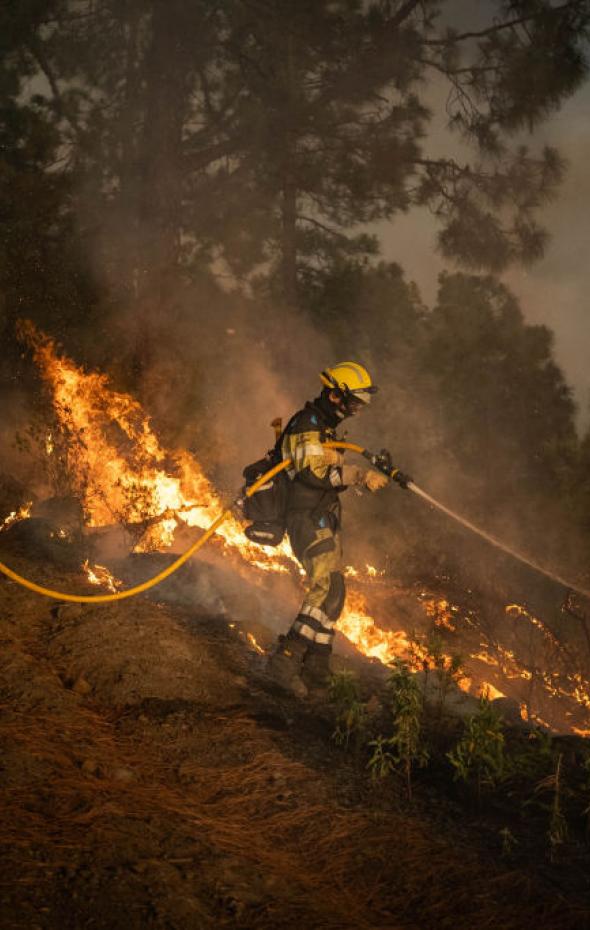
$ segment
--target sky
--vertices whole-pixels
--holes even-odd
[[[518,298],[527,322],[548,325],[555,334],[555,357],[573,390],[578,409],[578,425],[585,430],[590,426],[590,258],[588,251],[590,243],[590,80],[583,87],[525,140],[533,152],[548,144],[556,146],[568,164],[568,170],[557,197],[538,215],[552,236],[543,259],[527,269],[513,268],[503,275],[503,279]],[[438,274],[444,270],[452,271],[457,267],[444,261],[436,250],[437,222],[427,210],[414,208],[407,216],[397,215],[392,222],[379,224],[375,229],[380,239],[384,259],[399,262],[409,278],[417,283],[427,305],[435,301]],[[455,154],[462,148],[455,135],[449,133],[446,126],[445,104],[447,88],[440,83],[429,91],[428,101],[434,112],[428,149],[436,154]],[[454,20],[469,28],[476,28],[489,19],[489,4],[450,0],[448,9]]]

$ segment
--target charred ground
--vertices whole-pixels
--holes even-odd
[[[349,754],[333,745],[334,716],[329,704],[293,702],[268,687],[260,660],[225,619],[144,599],[99,607],[57,606],[2,579],[0,583],[2,614],[2,715],[1,924],[3,928],[155,927],[325,928],[540,927],[562,930],[590,925],[587,848],[581,827],[556,852],[547,842],[547,821],[536,809],[530,816],[515,788],[480,805],[454,786],[450,774],[435,765],[416,779],[413,802],[409,805],[402,780],[370,784],[364,749]],[[5,549],[16,571],[80,591],[82,576]],[[583,741],[565,739],[560,750],[572,768]],[[500,836],[503,828],[520,839],[510,852]],[[377,686],[363,679],[366,698]]]

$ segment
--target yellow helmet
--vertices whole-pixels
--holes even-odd
[[[376,393],[378,389],[373,383],[370,375],[364,367],[356,362],[346,361],[325,369],[319,374],[324,385],[330,389],[339,391],[344,399],[354,403],[368,404],[372,394]]]

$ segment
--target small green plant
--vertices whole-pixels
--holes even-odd
[[[537,729],[530,732],[524,741],[513,741],[510,752],[505,759],[505,775],[515,783],[535,783],[551,772],[553,765],[553,739],[550,733]]]
[[[503,775],[505,762],[504,753],[505,743],[501,719],[493,708],[488,698],[482,695],[477,713],[470,717],[466,723],[464,733],[454,749],[447,753],[447,757],[454,769],[455,778],[476,787],[477,795],[480,799],[482,787],[494,787]]]
[[[431,709],[435,723],[439,723],[443,714],[445,702],[452,687],[457,685],[460,680],[464,675],[464,658],[458,654],[448,654],[444,652],[444,641],[436,632],[432,632],[424,642],[414,636],[411,642],[411,661],[413,666],[424,671],[424,694],[427,699],[430,690],[429,681],[435,690],[435,699],[431,701]]]
[[[422,766],[427,764],[429,757],[428,751],[424,743],[422,722],[424,698],[416,677],[401,660],[395,660],[388,682],[388,688],[391,698],[393,721],[393,735],[375,748],[376,759],[373,767],[378,770],[387,769],[391,760],[392,765],[401,767],[405,773],[408,797],[412,796],[412,770],[415,765]]]
[[[360,698],[358,681],[352,673],[347,671],[342,671],[332,675],[329,684],[329,699],[335,705],[336,713],[336,727],[331,737],[337,745],[348,749],[352,736],[354,738],[358,749],[365,733],[366,723],[366,712],[365,707]]]
[[[464,673],[463,658],[459,655],[446,655],[443,651],[444,643],[440,636],[431,633],[426,645],[429,662],[434,671],[434,675],[437,686],[436,716],[439,721],[442,716],[445,703],[449,692],[453,685],[456,685]]]
[[[518,844],[518,841],[508,826],[506,826],[499,831],[502,842],[501,855],[506,858],[510,857],[515,848]]]
[[[529,738],[530,742],[535,748],[535,750],[539,757],[548,759],[552,757],[553,745],[553,738],[550,732],[539,729],[535,729],[530,733]]]
[[[557,756],[555,771],[540,782],[536,787],[536,793],[546,790],[551,791],[552,797],[549,809],[549,822],[547,834],[550,843],[552,856],[558,848],[567,841],[569,833],[567,821],[562,809],[563,784],[562,779],[562,753]]]
[[[385,779],[395,770],[397,759],[391,739],[379,735],[375,740],[370,741],[369,745],[373,750],[372,754],[366,766],[370,771],[372,781],[376,781]]]

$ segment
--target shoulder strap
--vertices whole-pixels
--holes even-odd
[[[282,458],[282,444],[285,436],[301,411],[297,411],[289,420],[276,441],[271,453],[274,457]]]

